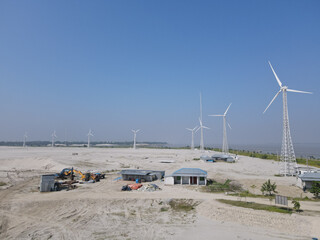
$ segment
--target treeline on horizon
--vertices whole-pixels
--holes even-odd
[[[111,144],[119,146],[131,146],[133,143],[133,141],[117,142],[96,141],[92,141],[91,143],[90,141],[90,145],[105,144]],[[47,146],[52,144],[52,142],[50,141],[29,141],[25,144],[29,147],[42,147]],[[77,145],[81,145],[86,146],[88,142],[82,141],[55,141],[55,145],[64,145],[68,146]],[[23,146],[23,142],[21,141],[0,141],[0,146],[13,146],[17,147],[19,146]],[[164,146],[168,144],[167,142],[137,142],[137,144],[147,144],[153,146],[160,146],[158,147]]]

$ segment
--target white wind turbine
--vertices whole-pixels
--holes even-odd
[[[295,173],[295,168],[297,167],[295,154],[294,151],[290,132],[289,121],[287,101],[287,92],[291,92],[302,93],[312,94],[311,92],[307,92],[303,91],[288,89],[288,87],[286,86],[282,86],[282,84],[274,70],[270,62],[269,63],[270,67],[277,81],[280,88],[263,113],[265,113],[269,107],[281,92],[282,92],[283,96],[283,133],[282,142],[281,155],[280,159],[281,163],[280,170],[280,174],[282,174],[286,176],[289,175],[294,175]]]
[[[25,132],[23,139],[23,147],[26,147],[26,141],[28,137],[27,134],[27,132]]]
[[[55,139],[57,138],[56,133],[55,129],[51,136],[52,138],[52,145],[50,146],[54,147]]]
[[[191,146],[191,150],[194,150],[194,133],[198,131],[199,129],[197,125],[196,127],[192,129],[188,128],[185,128],[190,131],[191,131],[192,135]]]
[[[136,134],[141,130],[139,129],[137,130],[132,130],[132,131],[134,134],[134,140],[133,145],[133,149],[136,149]]]
[[[231,127],[229,123],[227,122],[226,117],[228,111],[231,105],[231,102],[223,115],[210,115],[208,116],[219,117],[223,117],[223,139],[222,152],[226,154],[229,152],[227,137],[227,130],[226,125],[228,125],[231,130]]]
[[[203,133],[203,129],[211,129],[205,126],[203,126],[202,117],[202,96],[200,92],[200,115],[199,120],[200,126],[198,130],[197,131],[200,129],[201,134],[200,143],[200,150],[203,151],[204,151],[204,146]]]
[[[92,131],[90,128],[89,131],[87,135],[88,137],[88,142],[87,147],[90,148],[90,137],[93,137],[94,136]]]

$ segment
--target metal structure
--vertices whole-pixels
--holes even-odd
[[[90,138],[94,136],[92,131],[90,128],[89,131],[87,135],[88,137],[88,142],[87,147],[90,148]]]
[[[229,152],[227,137],[227,130],[226,125],[228,125],[231,130],[231,127],[229,123],[227,122],[226,117],[228,111],[231,105],[231,102],[223,115],[210,115],[208,116],[219,117],[223,117],[223,137],[222,152],[226,154]]]
[[[134,134],[133,149],[136,149],[136,134],[141,130],[139,129],[137,130],[132,130],[132,131]]]
[[[197,131],[200,129],[201,134],[200,141],[200,150],[203,151],[204,151],[204,144],[203,133],[203,129],[209,129],[208,127],[204,126],[203,127],[202,116],[202,96],[200,92],[200,115],[199,120],[200,126],[198,130]]]
[[[26,147],[26,143],[27,137],[28,137],[26,132],[25,132],[23,140],[23,147]]]
[[[191,150],[194,150],[194,133],[198,131],[199,129],[197,125],[196,127],[192,129],[188,128],[185,128],[190,131],[191,131],[192,135],[191,146],[191,148],[190,146]]]
[[[286,86],[282,86],[282,84],[274,70],[270,62],[269,63],[270,67],[280,87],[280,89],[276,94],[267,107],[264,111],[263,113],[265,113],[270,106],[280,93],[282,92],[283,96],[283,131],[282,144],[280,160],[280,174],[284,175],[285,176],[289,175],[293,176],[296,172],[297,164],[291,137],[290,131],[288,111],[287,100],[287,92],[291,92],[302,93],[312,94],[311,92],[307,92],[303,91],[288,89],[288,87]]]
[[[52,138],[52,145],[50,146],[54,147],[55,141],[56,137],[57,138],[55,129],[51,136]]]

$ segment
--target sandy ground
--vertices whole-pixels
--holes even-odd
[[[240,200],[236,197],[223,194],[203,193],[197,186],[166,186],[160,181],[156,182],[163,190],[154,192],[120,192],[121,186],[126,184],[122,181],[114,181],[119,170],[131,168],[165,170],[168,175],[183,167],[196,167],[207,171],[209,178],[223,181],[227,179],[235,180],[251,192],[258,193],[262,183],[269,179],[277,183],[279,194],[287,196],[311,196],[295,186],[296,181],[294,177],[283,178],[274,176],[278,170],[277,162],[240,156],[239,160],[233,164],[220,162],[214,163],[192,160],[201,156],[200,151],[162,149],[142,149],[90,148],[26,148],[0,147],[0,182],[6,182],[5,186],[0,187],[0,239],[168,239],[311,239],[311,237],[320,237],[320,202],[302,201],[301,208],[306,211],[300,214],[281,214],[229,206],[215,200],[223,198],[227,199]],[[94,184],[83,184],[74,190],[45,193],[39,193],[40,174],[60,172],[64,167],[73,167],[84,172],[91,170],[104,172],[108,171],[106,179]],[[195,209],[189,212],[175,211],[168,204],[173,199],[187,199],[197,205]],[[247,199],[242,200],[270,204],[268,199]],[[168,159],[170,163],[161,163]]]

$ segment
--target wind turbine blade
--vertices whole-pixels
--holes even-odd
[[[227,109],[224,114],[225,115],[226,115],[232,103],[230,103]]]
[[[199,127],[197,126],[193,128],[192,131],[194,131]]]
[[[199,116],[199,118],[200,128],[202,126],[202,122],[200,118]]]
[[[205,127],[207,126],[202,126],[202,128],[209,129],[211,128]]]
[[[187,130],[192,131],[193,131],[193,129],[187,128],[186,127]]]
[[[301,93],[312,94],[312,92],[300,91],[299,90],[287,89],[288,92],[292,92]]]
[[[195,132],[195,133],[202,128],[200,127],[198,127]]]
[[[277,91],[277,93],[271,101],[267,107],[264,111],[263,113],[265,113],[270,106],[279,94],[281,91],[280,89],[278,93]]]
[[[138,132],[141,130],[139,129],[137,130],[135,131]]]
[[[230,129],[232,129],[228,121],[227,123]]]
[[[274,75],[280,87],[282,87],[282,84],[274,70],[270,62],[271,61],[268,61]]]
[[[209,115],[207,116],[219,117],[223,117],[225,115]]]

